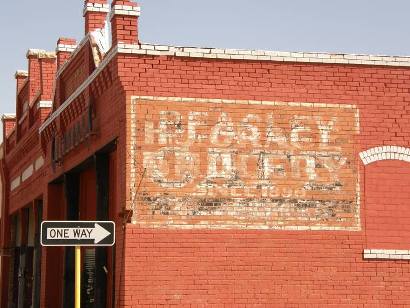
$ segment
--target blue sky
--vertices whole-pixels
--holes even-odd
[[[144,42],[188,46],[275,50],[282,51],[306,51],[400,55],[410,55],[410,19],[408,15],[410,8],[410,1],[406,0],[326,0],[256,0],[252,1],[236,0],[141,0],[140,39]],[[82,0],[20,0],[3,2],[0,12],[0,113],[15,113],[15,87],[14,72],[18,69],[27,69],[27,62],[25,55],[28,48],[36,48],[54,50],[58,37],[73,37],[81,40],[83,33]]]

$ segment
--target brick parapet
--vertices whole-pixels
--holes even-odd
[[[41,59],[44,58],[49,58],[53,59],[56,58],[56,53],[54,52],[47,51],[40,49],[29,49],[26,54],[26,57],[29,58],[33,57]]]
[[[147,55],[184,57],[197,58],[234,60],[268,61],[285,62],[319,63],[328,64],[361,65],[386,66],[401,66],[410,67],[410,57],[392,56],[382,56],[347,54],[314,53],[298,52],[265,51],[261,50],[251,50],[229,49],[210,48],[182,47],[164,45],[144,44],[130,44],[118,43],[118,53]]]
[[[130,16],[134,16],[139,17],[141,13],[141,9],[139,6],[123,5],[113,5],[110,12],[110,20],[116,15]]]
[[[68,45],[70,44],[58,44],[56,48],[56,52],[58,53],[59,52],[68,52],[70,53],[74,51],[77,47],[77,45],[72,44]]]
[[[27,78],[28,76],[28,72],[25,70],[17,70],[15,74],[15,78],[17,79],[18,78]]]
[[[95,31],[95,30],[104,28],[106,20],[106,17],[109,12],[110,8],[106,0],[85,0],[83,14],[85,21],[85,34]]]
[[[110,11],[110,7],[109,4],[103,3],[94,2],[94,3],[90,1],[90,2],[87,1],[84,5],[83,12],[83,16],[85,16],[88,12],[107,13]],[[102,1],[105,2],[107,1]]]

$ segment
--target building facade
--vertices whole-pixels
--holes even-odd
[[[3,153],[0,170],[3,185],[1,219],[1,307],[73,307],[74,281],[74,250],[70,247],[40,247],[39,228],[43,220],[113,220],[116,224],[116,245],[108,248],[82,248],[82,301],[84,307],[381,307],[406,307],[410,305],[410,163],[410,57],[258,51],[165,46],[141,43],[138,38],[139,7],[131,1],[87,0],[84,5],[85,37],[78,43],[70,38],[59,38],[55,52],[31,49],[27,52],[28,70],[16,72],[16,115],[3,115]],[[111,26],[109,35],[106,24],[107,19]]]

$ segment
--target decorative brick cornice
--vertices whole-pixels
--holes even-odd
[[[60,107],[47,118],[45,122],[41,125],[39,129],[39,133],[42,133],[63,111],[83,92],[94,80],[103,69],[107,66],[117,53],[117,47],[112,48],[108,54],[106,54],[103,60],[100,64],[84,82],[78,87],[64,103],[62,103]],[[57,76],[61,73],[65,66],[63,66],[57,74]],[[83,40],[84,43],[87,40]],[[81,47],[77,47],[77,51],[78,49]],[[86,39],[88,40],[89,35]],[[82,44],[81,42],[79,46]]]
[[[58,44],[56,48],[56,53],[61,52],[68,52],[72,53],[77,47],[77,45]]]
[[[12,113],[6,113],[2,115],[1,119],[4,120],[15,120],[16,118],[16,114]]]
[[[92,3],[86,3],[84,6],[83,12],[83,16],[84,16],[89,12],[96,12],[105,13],[109,13],[110,9],[108,4]]]
[[[27,58],[31,57],[44,58],[56,58],[56,56],[55,52],[49,52],[44,50],[38,49],[29,49],[27,52],[26,56]]]
[[[410,250],[395,250],[375,249],[365,249],[363,252],[363,258],[366,259],[382,259],[401,260],[410,260]]]
[[[394,56],[379,56],[369,55],[347,54],[316,53],[298,52],[265,51],[261,50],[250,50],[228,49],[208,48],[186,47],[181,47],[162,45],[143,44],[139,45],[135,44],[128,44],[118,43],[118,49],[119,53],[148,55],[169,56],[184,57],[235,60],[273,61],[280,62],[295,62],[333,64],[358,65],[395,66],[399,66],[410,67],[410,57]]]
[[[112,6],[110,14],[110,20],[116,15],[135,16],[139,17],[141,13],[141,9],[139,6],[119,5],[115,5],[113,6]]]
[[[66,68],[67,67],[70,65],[68,64],[72,62],[70,61],[75,58],[76,55],[80,52],[84,45],[90,41],[90,33],[89,33],[85,35],[85,36],[80,42],[74,49],[72,52],[70,59],[66,62],[57,70],[56,74],[56,78],[58,78]]]
[[[410,148],[407,148],[399,146],[381,146],[379,147],[375,147],[368,150],[364,151],[359,154],[362,161],[364,165],[366,165],[377,161],[386,160],[400,160],[410,162]]]
[[[15,73],[15,78],[23,77],[24,78],[28,77],[28,72],[24,70],[17,70]]]

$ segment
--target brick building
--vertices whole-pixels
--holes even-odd
[[[59,38],[55,53],[31,49],[27,52],[28,70],[16,72],[16,115],[3,115],[3,145],[0,167],[3,186],[1,217],[1,307],[73,307],[73,248],[40,248],[39,227],[42,220],[114,220],[117,227],[116,244],[113,248],[83,249],[83,307],[141,307],[158,306],[195,307],[405,307],[410,306],[410,168],[410,58],[404,57],[211,49],[144,44],[138,40],[139,7],[131,1],[113,1],[111,8],[105,0],[87,0],[84,7],[85,36],[78,44],[74,39]],[[111,23],[110,36],[105,20]]]

